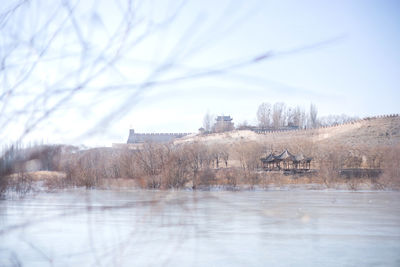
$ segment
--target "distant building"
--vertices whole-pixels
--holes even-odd
[[[216,121],[213,127],[214,132],[221,132],[230,131],[234,129],[234,125],[232,121],[233,119],[229,116],[218,116],[216,119]]]
[[[134,129],[130,129],[129,137],[128,138],[127,143],[129,144],[133,144],[149,142],[160,143],[166,143],[174,140],[175,139],[183,137],[190,134],[191,133],[135,133]]]

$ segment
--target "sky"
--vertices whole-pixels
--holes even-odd
[[[23,11],[14,13],[16,23],[8,25],[9,33],[18,31],[21,40],[17,44],[32,43],[31,32],[39,33],[36,43],[52,40],[50,52],[41,56],[40,51],[31,56],[32,45],[7,61],[20,63],[32,58],[48,59],[35,65],[32,73],[19,88],[19,94],[3,103],[3,119],[17,113],[18,107],[30,114],[37,109],[43,114],[52,109],[51,114],[38,122],[24,137],[24,141],[42,141],[52,143],[84,144],[90,146],[109,146],[113,143],[126,143],[130,127],[137,132],[196,132],[202,125],[203,116],[208,112],[215,115],[231,115],[236,124],[243,122],[256,123],[257,108],[263,102],[284,102],[290,106],[300,105],[306,109],[313,103],[318,106],[318,115],[343,114],[360,117],[399,113],[400,83],[400,1],[343,1],[210,1],[136,1],[132,6],[133,22],[129,30],[118,30],[128,6],[121,1],[71,1],[70,9],[74,11],[74,19],[61,9],[57,1],[50,5],[43,1],[23,7]],[[65,95],[61,93],[31,106],[29,101],[49,89],[82,86],[86,87],[73,94],[65,104],[52,108]],[[21,136],[33,116],[24,116],[12,123],[6,124],[0,136],[4,142],[11,142]],[[16,72],[2,72],[3,90],[18,81]],[[67,19],[60,34],[50,40],[53,26],[63,22],[64,15]],[[7,50],[7,41],[2,41],[1,57]],[[102,70],[103,61],[118,58]],[[46,36],[40,36],[44,24],[49,28]],[[82,82],[95,71],[99,72],[87,83]],[[57,16],[51,24],[45,24],[54,12]],[[29,67],[18,69],[19,73],[29,72]],[[266,54],[270,56],[258,61],[252,60]],[[98,57],[105,47],[110,50]]]

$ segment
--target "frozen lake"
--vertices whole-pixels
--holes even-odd
[[[400,192],[353,192],[319,191],[207,192],[105,191],[95,190],[89,191],[77,190],[58,193],[43,193],[22,199],[0,201],[0,266],[91,266],[325,266],[400,266]]]

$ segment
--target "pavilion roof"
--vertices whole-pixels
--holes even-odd
[[[268,155],[261,158],[259,159],[263,162],[286,161],[289,160],[291,161],[298,162],[309,162],[313,159],[310,157],[306,157],[301,153],[298,155],[291,154],[286,148],[282,153],[278,155],[273,155],[275,154],[271,153]]]
[[[261,161],[266,162],[273,162],[275,160],[276,156],[271,153],[269,155],[263,158],[261,158]]]
[[[295,160],[295,156],[292,154],[286,149],[285,151],[280,154],[281,155],[276,156],[276,159],[281,160]]]

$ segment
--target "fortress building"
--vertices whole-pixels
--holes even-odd
[[[183,137],[190,134],[191,133],[135,133],[134,129],[130,129],[129,137],[128,138],[127,143],[129,144],[133,144],[149,142],[160,143],[166,143],[174,140],[175,139]]]
[[[216,119],[216,121],[213,127],[214,128],[214,132],[221,132],[230,131],[234,129],[234,125],[232,121],[233,119],[229,116],[218,116]]]

